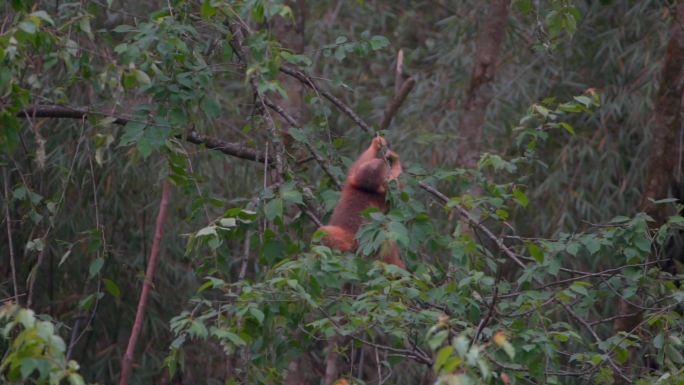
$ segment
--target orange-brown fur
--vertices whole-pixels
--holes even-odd
[[[356,234],[364,220],[362,211],[373,206],[383,212],[387,211],[386,194],[388,180],[395,179],[401,174],[402,170],[398,155],[392,151],[388,151],[385,156],[381,158],[381,150],[387,143],[383,137],[375,137],[370,146],[351,166],[339,200],[333,212],[329,224],[320,228],[327,233],[322,239],[324,245],[346,252],[354,250],[357,246]],[[405,264],[399,257],[398,248],[396,244],[392,242],[381,252],[380,259],[386,262],[405,268]]]

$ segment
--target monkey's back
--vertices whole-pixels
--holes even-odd
[[[334,210],[329,223],[330,226],[339,226],[355,235],[364,220],[361,212],[370,207],[375,207],[382,211],[386,210],[385,194],[383,193],[365,191],[354,187],[350,185],[345,185],[340,198]]]

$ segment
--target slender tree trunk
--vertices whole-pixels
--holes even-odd
[[[169,198],[170,185],[167,179],[163,183],[162,195],[159,206],[159,210],[157,218],[152,246],[138,305],[135,318],[129,339],[127,348],[122,360],[122,367],[119,381],[119,385],[127,385],[132,367],[134,353],[138,338],[141,331],[145,311],[150,289],[154,276],[161,248],[161,242],[163,234],[163,229],[166,216]]]
[[[660,79],[660,83],[654,115],[650,126],[652,135],[650,156],[648,162],[645,188],[639,208],[655,218],[657,224],[662,224],[668,219],[667,205],[654,205],[651,201],[667,198],[676,179],[676,173],[682,149],[681,137],[684,121],[682,116],[684,112],[684,3],[680,3],[676,8],[676,13],[670,29],[670,35]],[[641,320],[641,315],[616,319],[613,325],[615,332],[634,332]],[[620,299],[617,308],[617,314],[627,314],[638,313],[639,309],[629,303],[624,299]],[[633,357],[631,362],[637,358]]]
[[[303,53],[306,42],[305,38],[306,0],[289,0],[284,3],[292,8],[294,15],[294,20],[282,18],[276,18],[271,28],[273,34],[278,37],[281,45],[297,54]],[[303,104],[304,86],[296,78],[280,73],[278,79],[287,93],[287,99],[277,95],[273,95],[274,102],[281,107],[298,122],[302,122],[304,102]],[[307,369],[308,362],[304,354],[291,361],[288,365],[287,371],[283,379],[283,385],[302,385],[307,383],[307,373],[312,371]],[[286,128],[290,125],[284,122],[281,131],[285,151],[293,154],[293,140]]]
[[[662,70],[656,107],[651,126],[652,133],[650,157],[648,161],[648,166],[645,190],[642,196],[641,209],[649,213],[659,223],[665,222],[667,215],[666,206],[653,204],[651,199],[655,200],[667,198],[674,181],[675,173],[680,158],[681,148],[681,140],[680,136],[683,122],[682,117],[684,113],[683,105],[684,87],[684,2],[677,6],[670,32],[670,37]]]
[[[499,56],[501,43],[504,37],[508,18],[510,0],[491,0],[488,13],[476,41],[476,55],[468,89],[466,95],[462,115],[459,122],[459,142],[457,147],[459,163],[465,167],[475,167],[480,156],[486,110],[492,98],[490,87],[496,72],[496,64]]]

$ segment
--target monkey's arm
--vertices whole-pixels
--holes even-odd
[[[386,155],[386,159],[390,162],[391,166],[389,175],[389,179],[392,180],[397,179],[402,172],[403,171],[399,157],[394,151],[389,151]]]

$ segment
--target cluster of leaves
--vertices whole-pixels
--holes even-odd
[[[7,302],[0,307],[0,327],[2,327],[2,338],[0,345],[4,351],[0,366],[0,380],[11,382],[26,381],[24,383],[58,385],[67,381],[72,385],[85,385],[84,380],[78,372],[79,366],[75,361],[66,359],[66,346],[63,339],[58,335],[55,324],[49,320],[42,320],[36,316],[32,310],[23,308],[11,302]]]

